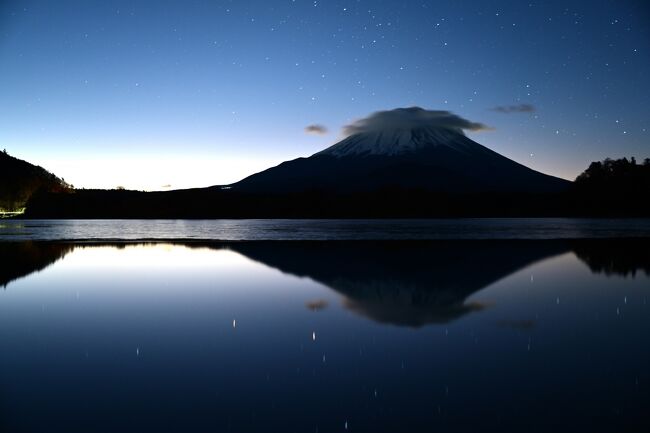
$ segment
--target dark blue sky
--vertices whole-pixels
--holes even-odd
[[[623,156],[650,157],[650,89],[650,4],[646,1],[372,1],[368,0],[148,1],[0,0],[0,145],[16,156],[38,163],[80,187],[124,185],[136,189],[160,189],[228,183],[280,161],[313,153],[341,139],[341,127],[374,111],[415,105],[430,109],[443,109],[496,128],[490,132],[468,133],[474,140],[535,169],[572,179],[593,160]],[[306,125],[325,125],[327,135],[305,134]],[[528,111],[494,109],[529,104]]]

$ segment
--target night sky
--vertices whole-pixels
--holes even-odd
[[[650,2],[645,0],[533,1],[416,1],[326,0],[176,1],[0,0],[0,146],[14,156],[41,165],[79,187],[124,187],[139,189],[166,189],[229,183],[279,162],[314,153],[342,139],[342,127],[375,111],[412,106],[450,111],[495,130],[467,133],[471,138],[508,157],[543,172],[572,179],[593,160],[623,156],[650,157]]]

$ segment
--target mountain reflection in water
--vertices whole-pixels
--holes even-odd
[[[650,259],[647,239],[577,240],[347,241],[277,241],[140,243],[0,242],[0,403],[0,432],[205,432],[314,431],[395,432],[649,431],[650,348],[646,343],[650,320],[648,298]]]
[[[306,277],[320,283],[341,295],[343,306],[356,314],[380,323],[413,327],[450,322],[487,306],[478,302],[468,302],[467,298],[488,286],[538,261],[566,253],[572,252],[594,272],[609,275],[634,276],[638,271],[650,275],[650,252],[645,239],[580,239],[576,240],[506,240],[384,241],[292,241],[204,242],[174,243],[169,245],[233,251],[255,261],[297,277]],[[0,285],[6,289],[14,280],[42,270],[60,260],[75,249],[105,247],[125,248],[130,245],[148,245],[121,243],[86,243],[28,242],[0,242]],[[314,311],[326,308],[326,301],[316,300],[307,306]]]

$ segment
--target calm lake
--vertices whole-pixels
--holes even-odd
[[[612,239],[376,241],[316,241],[178,242],[148,243],[0,241],[0,431],[15,432],[428,432],[647,431],[650,427],[650,242],[646,239]],[[245,230],[240,222],[154,222],[150,233],[132,228],[146,223],[64,222],[2,221],[2,237],[18,238],[176,237],[219,233],[218,238],[253,238],[218,227],[222,224]],[[377,229],[352,222],[324,222],[336,226],[335,238],[363,237]],[[286,223],[270,222],[263,230],[264,236],[295,237]],[[543,230],[567,233],[588,230],[582,227],[543,223]],[[509,237],[505,225],[496,224],[497,237]],[[453,223],[481,231],[471,220]],[[603,235],[602,220],[588,227]],[[419,222],[384,222],[417,228]],[[540,224],[527,225],[534,235]]]
[[[0,220],[0,240],[154,240],[158,239],[177,240],[201,239],[206,240],[371,240],[392,239],[396,240],[419,239],[539,239],[625,237],[650,237],[650,219],[584,219],[562,218],[461,218],[455,219],[292,219],[190,220]]]

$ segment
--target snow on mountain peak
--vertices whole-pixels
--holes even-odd
[[[349,137],[318,153],[338,157],[356,155],[396,155],[414,152],[434,146],[447,146],[459,151],[467,151],[472,145],[478,145],[464,135],[463,130],[469,130],[476,131],[490,129],[486,125],[467,120],[448,111],[432,110],[426,110],[419,107],[411,107],[378,112],[344,127],[344,133]]]

